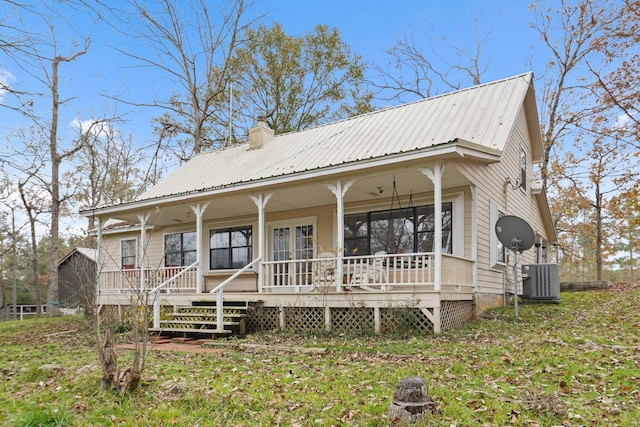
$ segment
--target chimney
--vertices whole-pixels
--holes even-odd
[[[268,127],[265,116],[258,116],[257,121],[257,125],[249,130],[249,149],[255,149],[260,148],[268,141],[274,136],[274,131]]]

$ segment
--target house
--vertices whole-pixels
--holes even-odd
[[[60,260],[58,264],[59,290],[59,298],[61,309],[72,309],[86,306],[86,302],[92,298],[95,293],[95,281],[97,270],[97,253],[95,249],[80,247],[76,247]]]
[[[155,327],[172,330],[183,322],[194,328],[224,330],[222,309],[211,322],[191,323],[188,316],[160,325],[160,306],[172,307],[239,304],[248,304],[247,329],[283,327],[301,329],[367,330],[385,332],[409,318],[412,329],[438,333],[458,326],[486,308],[502,304],[513,284],[508,254],[495,235],[494,226],[500,215],[516,215],[526,220],[535,231],[536,245],[519,256],[522,263],[548,262],[550,246],[556,239],[544,188],[534,177],[534,164],[542,162],[543,150],[531,72],[506,79],[292,133],[274,135],[261,117],[249,134],[249,142],[196,156],[133,202],[84,210],[83,215],[96,217],[101,225],[117,219],[126,227],[99,227],[100,256],[99,303],[105,311],[128,304],[130,292],[149,291],[155,304]]]

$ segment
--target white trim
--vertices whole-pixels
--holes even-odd
[[[292,228],[303,225],[311,225],[313,228],[313,237],[314,235],[313,245],[314,257],[317,253],[317,239],[315,239],[318,231],[317,224],[317,216],[309,216],[307,217],[293,218],[285,220],[280,220],[267,222],[265,228],[267,232],[265,240],[267,250],[265,252],[267,256],[267,260],[273,260],[273,239],[272,237],[274,228],[282,228],[287,227]],[[291,250],[295,250],[295,246],[293,246]],[[290,237],[295,238],[295,234]]]
[[[503,271],[507,265],[506,260],[506,250],[504,247],[505,255],[505,261],[502,262],[498,260],[497,254],[500,243],[495,232],[495,225],[500,216],[499,214],[505,215],[505,209],[498,203],[492,199],[489,200],[489,237],[488,235],[489,242],[489,266],[491,270],[498,271]]]
[[[138,263],[140,258],[140,248],[138,242],[138,237],[134,236],[129,237],[124,237],[119,239],[119,250],[118,269],[124,269],[122,262],[122,242],[126,241],[135,240],[135,256],[134,269],[139,267]]]
[[[248,223],[238,222],[234,225],[225,225],[207,228],[206,231],[206,248],[207,253],[206,266],[207,266],[205,274],[216,273],[225,273],[227,272],[234,273],[242,268],[220,269],[211,269],[211,264],[210,260],[211,252],[211,244],[210,240],[212,231],[236,228],[251,227],[251,236],[252,240],[251,255],[249,262],[257,257],[255,252],[258,247],[257,242],[257,235],[256,230],[258,230],[258,224],[255,222]],[[250,271],[254,271],[253,267]]]

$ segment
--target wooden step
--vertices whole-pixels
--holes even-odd
[[[148,330],[152,332],[163,333],[179,333],[202,334],[210,334],[213,336],[223,335],[226,336],[230,335],[234,332],[231,330],[227,330],[227,329],[220,331],[216,329],[200,329],[178,328],[151,328]]]

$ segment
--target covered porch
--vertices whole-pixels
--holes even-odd
[[[355,295],[361,307],[376,311],[410,306],[426,314],[434,333],[442,332],[439,312],[442,301],[464,301],[471,304],[476,286],[476,233],[470,232],[470,241],[464,237],[475,222],[474,188],[456,168],[437,161],[429,167],[394,169],[382,168],[357,177],[333,180],[325,178],[270,188],[268,192],[226,193],[223,188],[168,204],[160,200],[152,204],[132,205],[127,212],[118,212],[119,218],[138,224],[137,248],[146,248],[127,268],[114,268],[114,262],[100,263],[98,297],[100,305],[116,304],[132,291],[149,293],[155,307],[155,323],[157,327],[161,305],[171,306],[198,301],[209,301],[222,308],[225,301],[259,301],[263,308],[291,311],[293,307],[322,309],[325,323],[332,304],[335,309],[352,307]],[[230,245],[224,247],[230,261],[227,267],[217,267],[219,248],[213,246],[221,232],[243,234],[242,256],[237,258]],[[183,230],[192,230],[193,249],[188,257],[186,251],[169,259],[166,236],[185,236]],[[361,216],[369,219],[364,228],[370,232],[365,248],[361,237],[347,236]],[[98,243],[102,249],[103,229],[98,226]],[[222,311],[218,310],[218,328],[222,328]],[[277,323],[281,327],[286,323],[281,312]],[[448,184],[443,200],[443,181]],[[108,208],[98,220],[109,216]],[[114,248],[104,252],[113,255]]]

